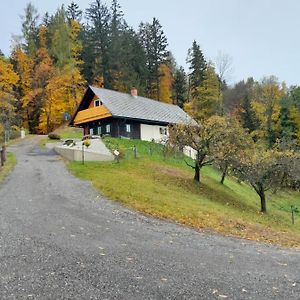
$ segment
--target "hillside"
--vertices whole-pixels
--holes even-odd
[[[90,180],[97,189],[106,196],[120,202],[129,207],[156,217],[169,219],[199,229],[211,230],[227,235],[232,235],[250,239],[288,246],[300,247],[300,216],[296,215],[295,225],[291,225],[291,204],[300,208],[300,194],[295,192],[268,193],[267,197],[268,214],[259,213],[259,200],[257,195],[246,183],[238,183],[235,178],[227,178],[224,185],[219,184],[220,174],[214,167],[206,167],[203,172],[203,182],[199,184],[193,181],[193,170],[187,166],[180,154],[165,153],[163,146],[143,141],[105,138],[105,142],[109,148],[114,149],[118,148],[124,157],[120,163],[87,163],[83,165],[77,162],[70,162],[67,167],[77,176],[86,180]],[[138,158],[134,158],[133,146],[136,146]]]

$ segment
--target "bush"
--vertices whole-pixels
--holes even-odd
[[[60,140],[61,138],[61,136],[55,133],[49,133],[48,136],[49,139],[54,140]]]
[[[91,143],[89,139],[85,139],[83,142],[84,145],[88,148],[91,144]]]

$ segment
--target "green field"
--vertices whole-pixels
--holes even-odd
[[[193,170],[186,165],[181,154],[167,153],[161,145],[134,140],[105,138],[105,143],[112,149],[119,149],[124,158],[119,162],[87,163],[83,165],[78,162],[69,162],[68,167],[76,176],[92,182],[94,186],[106,196],[120,202],[129,207],[157,217],[169,219],[199,229],[208,229],[227,235],[231,235],[288,246],[300,247],[300,214],[296,215],[295,225],[291,225],[291,215],[290,210],[291,204],[300,208],[300,194],[295,192],[286,192],[268,193],[267,198],[268,214],[259,213],[260,203],[257,195],[246,183],[239,183],[233,178],[227,178],[224,185],[219,184],[220,176],[219,171],[212,167],[207,167],[202,171],[203,179],[201,185],[193,180]],[[133,146],[136,146],[138,158],[134,158]]]
[[[0,168],[0,183],[2,182],[4,178],[8,175],[16,164],[16,157],[11,153],[7,153],[7,161],[5,163],[4,167]]]

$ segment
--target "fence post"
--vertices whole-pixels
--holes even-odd
[[[134,144],[133,148],[134,156],[135,160],[137,157],[137,148]]]
[[[4,164],[6,160],[6,152],[5,154],[6,150],[6,147],[4,146],[2,146],[2,150],[0,151],[1,153],[0,154],[1,160],[0,158],[1,162],[1,167],[5,165]]]

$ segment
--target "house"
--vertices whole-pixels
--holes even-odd
[[[106,89],[89,86],[86,91],[84,96],[70,124],[71,125],[83,128],[84,134],[99,135],[109,135],[113,137],[122,137],[149,141],[153,140],[157,141],[163,139],[167,134],[167,127],[169,124],[182,123],[189,123],[193,120],[178,106],[161,102],[138,96],[136,88],[131,89],[131,94],[127,94]]]

